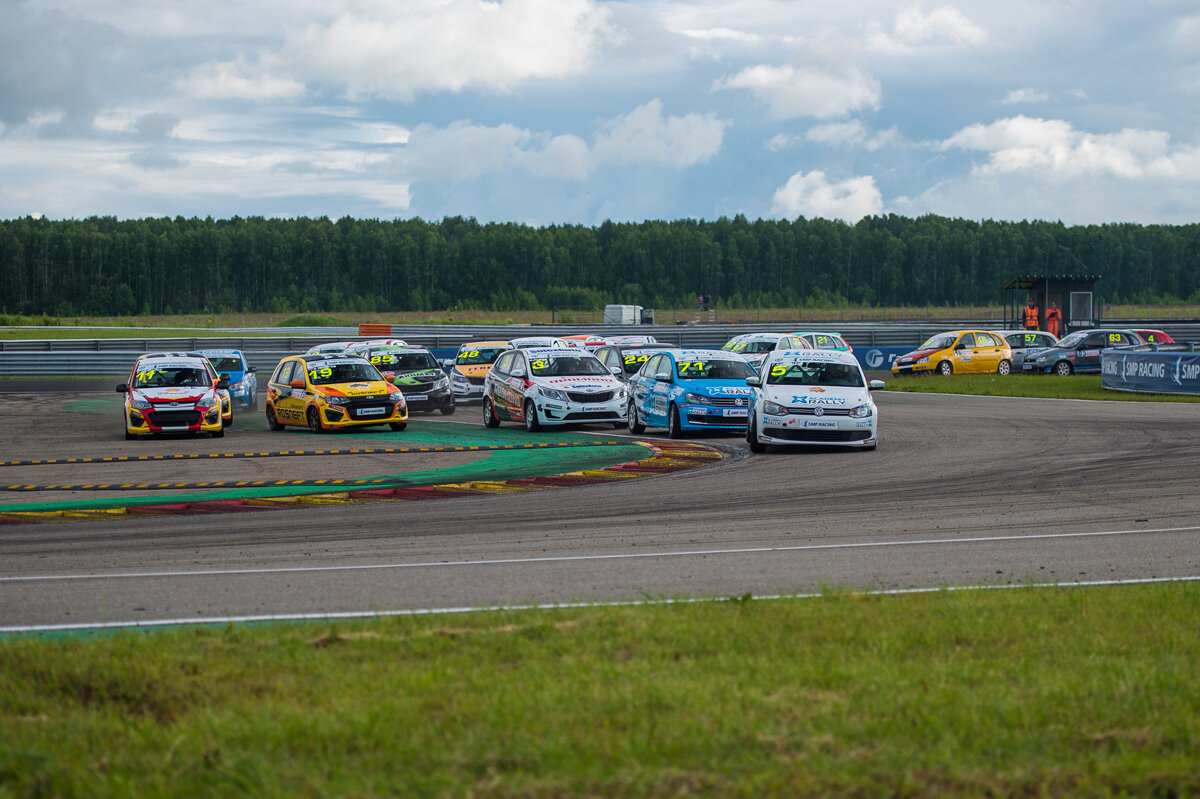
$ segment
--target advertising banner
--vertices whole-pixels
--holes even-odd
[[[1200,352],[1133,352],[1117,350],[1105,350],[1101,356],[1101,383],[1104,388],[1133,391],[1160,393],[1200,394]]]

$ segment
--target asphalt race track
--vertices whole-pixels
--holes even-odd
[[[877,452],[789,450],[750,456],[740,436],[691,439],[714,444],[729,455],[721,464],[675,475],[503,495],[208,516],[151,517],[0,526],[0,628],[8,631],[54,625],[89,625],[470,608],[504,605],[809,593],[829,586],[874,589],[1192,578],[1200,574],[1200,405],[1168,403],[1053,401],[878,392],[882,438]],[[17,444],[52,456],[125,451],[118,421],[109,416],[95,427],[67,425],[51,400],[4,409]],[[220,440],[136,442],[146,453],[187,446],[228,452],[280,448],[278,435],[241,423]],[[205,460],[171,464],[171,476],[202,481],[225,469]],[[298,470],[294,458],[249,462],[254,473],[289,477]],[[429,422],[483,429],[474,406]],[[111,464],[106,478],[117,479],[146,465]],[[612,438],[611,427],[584,431]],[[306,474],[321,458],[304,458]]]

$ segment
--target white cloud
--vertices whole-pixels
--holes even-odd
[[[841,123],[831,123],[814,126],[806,132],[805,137],[808,141],[829,146],[860,148],[873,152],[897,140],[899,136],[898,131],[893,127],[871,135],[859,119]]]
[[[903,10],[896,16],[895,35],[897,40],[909,45],[940,44],[979,44],[987,39],[987,32],[973,23],[957,9],[949,5],[943,6],[926,13],[922,10],[922,5],[918,3]]]
[[[804,216],[809,217],[839,218],[854,223],[865,216],[879,213],[883,208],[882,197],[872,176],[860,176],[837,182],[830,182],[823,171],[813,171],[806,174],[802,171],[796,173],[774,194],[772,213],[786,217]]]
[[[1044,91],[1031,88],[1023,88],[1010,91],[1001,102],[1006,105],[1041,103],[1048,102],[1050,98],[1048,93]]]
[[[879,82],[855,68],[847,68],[840,73],[808,67],[757,65],[745,69],[731,77],[718,81],[714,89],[745,89],[750,91],[761,101],[767,104],[776,120],[800,117],[832,118],[865,108],[878,108],[882,91]]]
[[[618,165],[645,163],[682,168],[709,161],[720,149],[725,128],[731,123],[718,119],[714,113],[704,114],[690,113],[682,117],[662,116],[663,102],[655,99],[635,109],[627,115],[610,120],[596,139],[593,152],[597,160]]]
[[[232,61],[204,64],[193,69],[183,78],[178,81],[177,86],[192,97],[199,99],[228,99],[258,101],[266,101],[292,99],[302,96],[306,91],[304,83],[296,79],[275,74],[279,66],[271,63],[272,58],[253,64],[240,58]]]
[[[312,82],[343,86],[350,97],[375,96],[410,101],[419,93],[477,88],[506,92],[532,80],[559,80],[584,70],[610,32],[608,12],[590,0],[506,0],[497,3],[478,0],[414,0],[403,3],[376,3],[364,8],[352,7],[327,23],[312,23],[286,41],[281,57]]]
[[[1149,175],[1175,176],[1189,173],[1195,166],[1194,150],[1170,151],[1170,134],[1162,131],[1127,129],[1111,134],[1097,134],[1076,130],[1066,121],[1031,118],[1022,115],[997,121],[989,125],[975,124],[962,129],[942,143],[942,149],[958,148],[988,153],[987,163],[975,166],[975,171],[982,174],[1028,172],[1044,177],[1077,178],[1089,175],[1108,175],[1135,180]]]

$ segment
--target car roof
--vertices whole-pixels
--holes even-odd
[[[792,363],[802,361],[810,361],[831,362],[858,365],[858,359],[851,353],[839,350],[788,349],[772,351],[767,360],[770,364],[782,361]]]
[[[842,333],[823,330],[806,330],[808,331],[791,332],[790,335],[799,336],[819,335],[834,336],[842,339]]]
[[[486,340],[484,341],[477,341],[467,342],[460,345],[460,350],[468,348],[489,347],[505,347],[509,346],[509,341],[501,340]]]
[[[152,353],[138,357],[135,362],[135,366],[143,364],[152,364],[171,362],[177,362],[185,364],[189,366],[198,366],[206,369],[206,359],[199,356],[189,355],[182,353]]]
[[[595,357],[594,353],[590,350],[579,348],[574,348],[543,347],[539,348],[527,348],[520,350],[530,356],[555,357],[584,357],[586,356]]]
[[[361,361],[365,363],[369,363],[366,359],[356,355],[337,353],[307,353],[288,356],[282,360],[300,360],[307,364],[316,362],[327,361]]]
[[[793,336],[798,334],[783,332],[778,333],[772,332],[756,332],[737,335],[730,339],[730,341],[772,340],[777,340],[782,337],[787,336]]]
[[[745,361],[745,357],[739,354],[716,348],[709,348],[693,347],[674,350],[670,353],[678,359],[685,358],[713,358],[734,361]]]

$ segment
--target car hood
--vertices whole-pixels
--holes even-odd
[[[679,384],[682,389],[688,392],[711,397],[724,397],[749,396],[753,395],[754,390],[746,384],[744,380],[696,380],[692,381],[680,380]]]
[[[466,376],[471,377],[484,377],[491,368],[492,364],[455,364],[454,369]]]
[[[393,371],[396,385],[409,387],[429,384],[435,382],[446,374],[440,369],[429,368],[415,371],[405,371],[383,370],[386,371]]]
[[[172,402],[187,403],[194,403],[206,398],[212,398],[213,390],[207,387],[156,387],[152,388],[135,389],[130,395],[135,399],[145,400],[155,404]]]
[[[337,396],[350,397],[375,395],[389,393],[392,389],[391,384],[384,381],[360,381],[345,383],[328,384],[317,387],[318,392],[328,396]]]
[[[906,363],[918,360],[923,357],[926,357],[940,351],[940,348],[922,348],[906,353],[896,358],[897,362]]]
[[[863,387],[808,386],[800,385],[783,385],[773,386],[769,385],[764,388],[764,399],[790,407],[807,406],[840,407],[852,408],[870,402],[868,389]]]
[[[614,377],[598,375],[578,375],[540,378],[535,376],[532,382],[551,388],[569,391],[591,391],[614,390],[624,387],[624,383]]]

